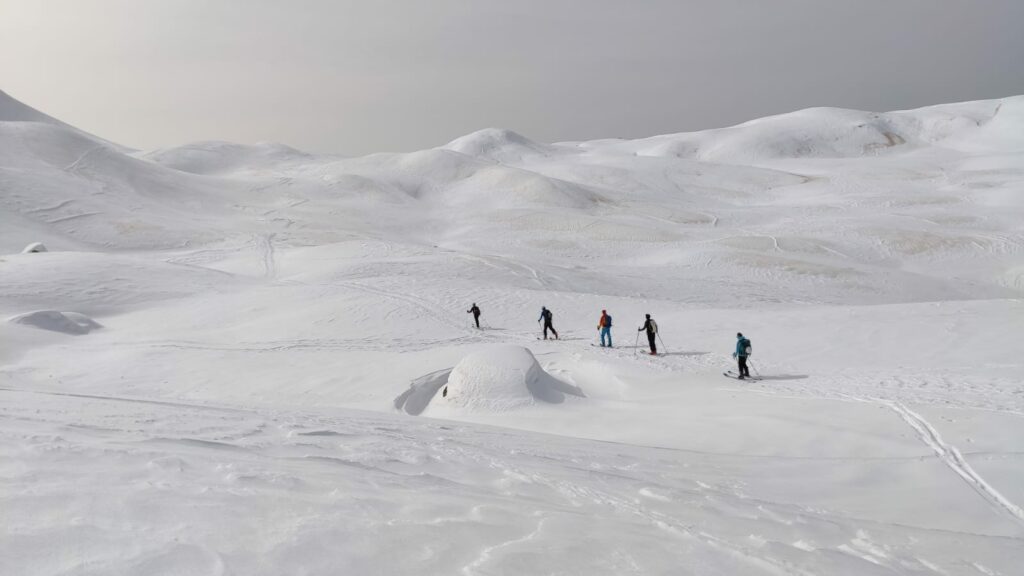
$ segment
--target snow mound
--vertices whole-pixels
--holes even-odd
[[[75,335],[84,335],[103,326],[85,315],[73,312],[62,312],[51,310],[41,310],[15,316],[7,320],[11,323],[35,327],[41,329]]]
[[[511,130],[494,128],[488,128],[457,138],[442,148],[474,157],[501,162],[514,162],[530,156],[550,156],[556,151],[555,147],[533,141],[526,137]]]
[[[533,405],[538,402],[559,403],[564,401],[566,395],[583,396],[580,389],[562,382],[549,375],[538,363],[530,350],[515,345],[501,345],[488,348],[471,354],[462,359],[452,370],[447,379],[446,394],[438,399],[435,395],[431,408],[443,401],[444,406],[472,412],[504,412]]]
[[[40,242],[34,242],[25,247],[22,251],[23,254],[34,253],[38,253],[47,252],[48,250],[44,244]]]
[[[537,380],[543,372],[532,353],[528,349],[516,346],[501,346],[474,353],[466,357],[456,365],[449,377],[447,399],[450,404],[461,407],[491,411],[503,411],[531,404],[533,400],[528,387],[530,383]]]

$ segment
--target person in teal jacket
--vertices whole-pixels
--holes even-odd
[[[744,337],[742,333],[737,333],[737,341],[735,351],[732,356],[738,360],[738,379],[744,379],[750,376],[749,369],[747,365],[747,359],[749,355],[751,345],[750,340]]]

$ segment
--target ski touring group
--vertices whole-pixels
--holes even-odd
[[[748,361],[752,353],[752,342],[739,331],[736,335],[736,345],[732,356],[737,362],[737,372],[725,371],[724,375],[741,380],[758,378],[751,378]],[[645,333],[648,343],[650,355],[658,355],[657,343],[660,338],[656,321],[649,314],[645,314],[645,319],[642,326],[637,329],[637,342],[633,348],[638,348],[640,333]],[[602,310],[597,325],[601,347],[613,347],[612,333],[613,321],[612,317],[606,310]],[[542,325],[541,335],[538,339],[549,340],[549,332],[555,340],[559,339],[558,333],[553,326],[553,312],[543,305],[537,322]],[[474,323],[476,328],[481,329],[480,320],[481,310],[477,304],[473,303],[467,313],[472,314]]]

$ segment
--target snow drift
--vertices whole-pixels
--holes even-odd
[[[448,378],[446,404],[468,411],[502,412],[528,406],[538,402],[559,403],[565,400],[565,395],[584,396],[579,389],[562,383],[543,370],[529,349],[518,346],[503,345],[491,347],[467,356],[455,366]]]
[[[74,335],[83,335],[103,327],[99,323],[85,315],[74,312],[63,312],[51,310],[40,310],[18,315],[8,319],[10,323],[35,327],[40,329]]]
[[[420,414],[429,408],[428,414],[436,415],[453,408],[460,412],[504,412],[529,406],[539,402],[555,404],[564,402],[567,396],[584,397],[583,390],[554,378],[541,367],[529,349],[510,345],[496,345],[466,356],[452,369],[435,372],[414,380],[409,389],[395,400],[395,407],[411,414]]]

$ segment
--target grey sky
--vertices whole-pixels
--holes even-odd
[[[1024,93],[1024,0],[999,0],[453,0],[294,0],[0,0],[0,90],[80,128],[129,146],[150,148],[212,138],[239,142],[280,141],[306,150],[346,153],[415,149],[437,145],[474,130],[492,126],[510,128],[542,141],[641,136],[722,126],[769,114],[822,105],[884,110]]]

